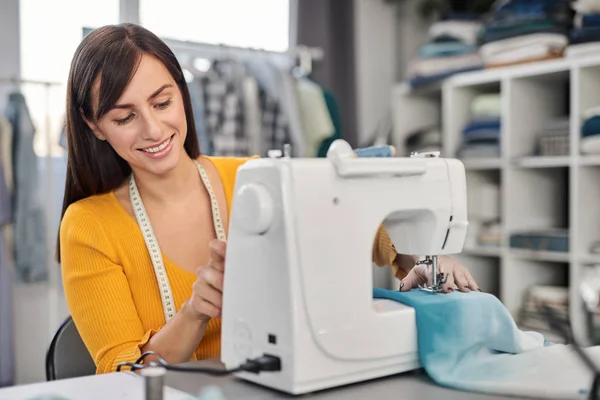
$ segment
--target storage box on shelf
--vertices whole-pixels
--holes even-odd
[[[538,75],[527,75],[505,80],[507,88],[507,117],[505,121],[505,143],[511,165],[522,167],[545,167],[569,165],[570,146],[570,103],[569,99],[570,78],[568,69],[542,73]]]

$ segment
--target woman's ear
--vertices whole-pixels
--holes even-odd
[[[106,140],[105,136],[102,133],[97,124],[90,122],[85,116],[82,109],[81,111],[80,109],[80,114],[82,118],[88,126],[92,131],[93,133],[99,140],[104,141]]]

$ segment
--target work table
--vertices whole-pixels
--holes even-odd
[[[180,392],[165,395],[164,400],[190,400],[185,394],[199,396],[201,391],[211,386],[219,388],[224,396],[224,400],[292,399],[296,398],[301,399],[309,398],[319,400],[342,399],[347,400],[382,399],[399,400],[441,400],[515,400],[515,397],[505,397],[486,395],[449,389],[438,386],[421,370],[405,373],[298,396],[293,396],[244,381],[233,376],[216,377],[194,372],[180,372],[168,371],[164,385]],[[0,390],[0,400],[28,400],[48,399],[54,397],[43,397],[52,394],[61,400],[75,400],[83,399],[92,400],[109,398],[113,400],[128,399],[143,399],[143,377],[132,373],[123,372],[111,374],[13,387]],[[202,361],[188,364],[192,366],[216,367],[216,362]]]
[[[515,397],[505,397],[486,395],[443,388],[433,383],[429,377],[421,370],[405,373],[316,392],[299,396],[292,396],[251,383],[231,376],[221,377],[213,377],[201,374],[177,372],[168,372],[166,382],[168,386],[175,388],[194,395],[198,395],[203,387],[211,385],[218,387],[224,395],[227,400],[290,399],[297,398],[301,399],[308,398],[319,400],[362,400],[369,399],[412,400],[416,399],[425,400],[515,400]]]

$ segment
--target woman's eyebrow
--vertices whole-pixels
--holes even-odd
[[[158,89],[154,92],[148,97],[148,101],[149,101],[158,96],[165,89],[174,86],[171,84],[164,84]],[[110,109],[120,109],[133,108],[133,104],[116,104]]]

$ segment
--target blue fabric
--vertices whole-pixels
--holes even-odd
[[[600,25],[600,14],[584,14],[581,21],[583,29],[584,28],[595,27],[599,27]]]
[[[42,205],[38,173],[38,158],[34,151],[33,145],[35,130],[24,96],[19,93],[12,93],[9,97],[9,102],[5,111],[6,116],[12,126],[13,132],[13,174],[14,188],[13,203],[14,225],[14,254],[16,277],[20,282],[42,282],[48,279],[48,268],[46,254],[46,234],[45,213]]]
[[[572,25],[573,15],[569,0],[506,0],[498,3],[484,22],[484,29],[480,32],[479,43],[482,44],[533,33],[560,33],[567,34]]]
[[[422,366],[430,377],[438,384],[462,390],[485,391],[491,381],[502,383],[519,382],[524,371],[505,369],[511,355],[533,351],[550,345],[541,334],[534,332],[525,332],[518,329],[511,315],[501,302],[493,295],[480,292],[464,293],[457,291],[447,294],[436,294],[417,289],[406,292],[375,288],[372,297],[393,300],[415,308],[419,359]]]
[[[438,38],[422,45],[418,48],[419,57],[424,58],[433,58],[460,55],[471,53],[477,51],[477,47],[473,45],[462,42],[453,38]]]
[[[466,136],[479,133],[481,131],[495,131],[500,132],[501,128],[501,123],[500,119],[496,118],[478,118],[470,121],[463,129],[463,134]]]
[[[422,75],[414,76],[409,79],[410,86],[414,89],[420,88],[425,86],[439,82],[452,76],[461,73],[473,71],[482,70],[484,66],[478,66],[476,67],[472,67],[453,70],[450,70],[443,73],[431,75]]]
[[[585,120],[581,128],[581,133],[582,137],[585,137],[592,136],[600,134],[600,116],[594,116]]]
[[[600,26],[595,27],[589,27],[571,30],[570,35],[570,39],[572,44],[586,43],[600,41]]]

